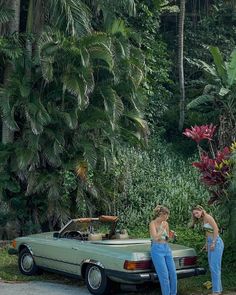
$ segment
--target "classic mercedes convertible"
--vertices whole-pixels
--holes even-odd
[[[114,216],[103,216],[96,218],[80,218],[71,220],[58,232],[50,232],[31,235],[17,238],[12,242],[12,246],[9,250],[9,254],[17,254],[19,268],[22,273],[26,275],[34,275],[41,269],[59,273],[84,279],[90,293],[99,295],[106,294],[110,294],[112,283],[134,284],[135,285],[147,282],[157,282],[157,276],[154,270],[150,255],[150,239],[130,239],[126,230],[117,230],[117,225],[118,217]],[[196,253],[194,249],[180,245],[170,243],[172,249],[178,277],[188,277],[205,273],[204,268],[198,267]]]

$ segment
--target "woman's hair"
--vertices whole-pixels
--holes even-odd
[[[153,211],[154,211],[155,218],[165,214],[168,214],[169,216],[170,212],[168,208],[161,205],[157,205]]]
[[[206,213],[205,209],[200,205],[197,205],[193,207],[191,211],[192,213],[192,219],[190,223],[190,227],[193,228],[196,223],[199,222],[199,218],[198,220],[195,216],[194,218],[193,212],[194,210],[201,211],[202,211],[202,215],[201,218],[203,218]]]

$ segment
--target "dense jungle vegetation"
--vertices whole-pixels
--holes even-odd
[[[170,223],[184,236],[186,241],[192,241],[192,231],[188,235],[183,233],[191,217],[191,206],[201,204],[216,217],[225,234],[236,246],[236,157],[235,153],[236,119],[236,1],[216,0],[55,0],[0,0],[0,110],[1,114],[0,173],[0,238],[9,239],[13,236],[56,229],[72,217],[106,214],[119,215],[121,224],[135,234],[146,235],[154,206],[158,203],[165,204],[171,211]],[[183,134],[185,129],[194,126],[210,126],[213,136],[209,139],[203,135],[201,144],[195,144]],[[205,166],[198,171],[191,162],[204,161]],[[236,259],[230,249],[227,258],[235,266]],[[199,152],[206,157],[199,160]]]

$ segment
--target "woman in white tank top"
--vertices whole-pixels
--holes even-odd
[[[193,226],[198,220],[202,223],[206,238],[206,243],[204,247],[208,253],[208,261],[211,274],[212,284],[212,295],[217,295],[222,294],[221,271],[222,253],[223,255],[224,244],[219,234],[219,229],[217,224],[213,217],[205,211],[203,207],[197,204],[192,210]]]

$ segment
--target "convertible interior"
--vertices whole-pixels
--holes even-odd
[[[129,237],[126,229],[118,230],[117,229],[118,216],[107,216],[103,215],[97,218],[83,218],[73,219],[64,226],[59,233],[60,238],[72,239],[84,241],[96,241],[101,240],[122,239],[128,239]]]

